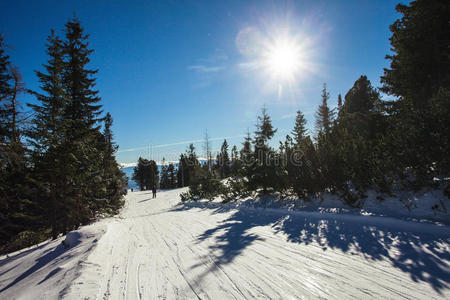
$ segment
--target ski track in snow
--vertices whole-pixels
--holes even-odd
[[[250,299],[259,298],[282,299],[372,299],[441,299],[450,298],[450,227],[417,223],[382,217],[339,215],[242,208],[238,210],[224,207],[212,207],[179,203],[179,195],[184,189],[159,192],[156,199],[151,198],[150,191],[128,193],[125,207],[119,216],[103,220],[79,229],[80,241],[67,250],[60,246],[61,239],[44,243],[0,259],[0,299]]]

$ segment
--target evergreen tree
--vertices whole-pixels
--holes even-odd
[[[411,102],[414,107],[418,108],[423,106],[430,98],[436,94],[441,87],[449,89],[450,85],[450,38],[450,28],[449,23],[450,7],[447,0],[415,0],[408,5],[398,4],[395,9],[402,14],[402,18],[395,21],[390,27],[392,34],[390,39],[393,55],[385,56],[390,62],[390,68],[384,69],[384,75],[380,78],[383,85],[382,90],[386,93],[400,97],[406,101]]]
[[[297,114],[294,129],[292,132],[295,142],[297,145],[301,144],[306,137],[306,134],[307,130],[305,126],[306,124],[306,120],[304,116],[301,112],[302,111],[297,111]]]
[[[220,178],[225,178],[229,176],[230,174],[230,161],[228,151],[228,144],[226,140],[224,140],[223,144],[222,144],[220,153],[217,157],[217,161]]]
[[[239,154],[236,146],[235,145],[232,147],[231,154],[231,169],[230,171],[232,176],[236,176],[238,173],[241,167],[241,162],[239,158]]]
[[[198,160],[194,145],[191,143],[185,153],[180,156],[177,176],[178,180],[178,186],[180,187],[189,186],[197,180],[200,175],[201,170],[199,161]]]
[[[284,143],[282,146],[284,159],[283,166],[285,170],[284,178],[284,184],[292,189],[299,197],[304,198],[309,195],[318,191],[318,181],[317,168],[318,168],[315,148],[310,138],[306,133],[306,120],[301,112],[298,111],[296,120],[293,131],[294,141],[288,134]]]
[[[175,167],[172,163],[169,163],[167,170],[168,176],[168,186],[169,188],[173,188],[177,187],[177,178],[176,174]]]
[[[3,142],[7,139],[8,133],[9,115],[7,107],[8,107],[7,102],[10,98],[12,94],[12,88],[11,83],[12,77],[9,71],[10,62],[9,61],[9,56],[5,54],[4,45],[4,41],[2,35],[0,35],[0,142]]]
[[[381,112],[381,102],[379,94],[372,86],[366,76],[361,76],[354,84],[345,96],[345,103],[340,111],[339,124],[335,126],[331,139],[334,145],[333,152],[336,156],[335,168],[340,172],[334,172],[335,177],[333,181],[336,187],[342,190],[347,191],[349,187],[347,183],[350,183],[360,191],[363,191],[374,184],[376,182],[386,190],[386,185],[384,179],[388,172],[384,167],[384,162],[387,158],[381,156],[383,152],[378,151],[381,145],[380,142],[385,133],[386,122]]]
[[[178,165],[177,174],[177,185],[178,187],[182,187],[186,186],[185,183],[190,181],[187,178],[188,174],[187,169],[187,165],[186,160],[184,154],[181,154],[180,157]]]
[[[335,116],[335,114],[334,110],[333,110],[328,107],[327,101],[328,101],[330,96],[326,89],[326,84],[323,85],[322,94],[322,104],[320,105],[316,114],[316,129],[318,133],[325,133],[325,134],[329,133],[332,124]]]
[[[379,93],[372,87],[370,82],[364,74],[357,80],[356,80],[353,86],[347,93],[345,96],[345,103],[342,107],[343,112],[346,114],[358,113],[363,115],[367,115],[377,110],[379,111],[381,102]]]
[[[274,129],[270,118],[265,107],[263,107],[261,116],[258,116],[258,122],[256,126],[254,145],[254,157],[247,169],[248,182],[251,189],[255,190],[259,188],[263,188],[263,193],[267,193],[268,187],[276,187],[276,170],[275,153],[269,145],[269,142],[276,132],[276,129]]]
[[[113,120],[111,114],[108,112],[105,117],[104,121],[103,142],[103,156],[102,189],[98,190],[97,189],[98,197],[106,199],[106,203],[102,203],[98,209],[99,210],[105,210],[110,213],[116,213],[123,204],[122,198],[127,184],[127,180],[125,180],[125,174],[121,171],[115,158],[115,154],[118,148],[114,141],[114,137],[112,131]]]
[[[318,171],[320,184],[323,189],[327,188],[333,190],[336,188],[336,184],[335,180],[339,178],[338,173],[340,169],[336,169],[338,164],[338,158],[336,155],[335,149],[333,145],[333,136],[331,136],[332,128],[334,124],[334,111],[328,107],[329,94],[326,89],[326,84],[324,84],[322,91],[322,102],[316,113],[317,147]]]
[[[5,55],[3,38],[0,34],[0,219],[2,226],[0,226],[0,241],[4,242],[9,239],[11,235],[5,225],[9,222],[9,215],[10,209],[7,196],[8,184],[6,180],[6,171],[8,163],[8,150],[6,146],[7,135],[8,115],[6,107],[6,102],[11,93],[11,86],[10,84],[11,76],[8,71],[9,61],[9,56]]]
[[[339,94],[338,97],[337,108],[339,113],[341,111],[343,104],[341,94]]]
[[[387,143],[393,165],[400,176],[408,176],[412,173],[416,179],[414,184],[418,188],[426,183],[431,183],[434,176],[444,176],[450,172],[448,154],[450,148],[448,128],[450,124],[450,115],[445,116],[440,112],[447,112],[450,105],[450,98],[445,96],[449,94],[450,88],[450,31],[448,20],[450,8],[446,0],[416,0],[407,5],[399,4],[395,9],[402,14],[402,18],[394,22],[390,27],[392,34],[390,39],[393,54],[386,57],[390,62],[390,68],[386,69],[381,79],[383,92],[399,97],[399,101],[391,102],[390,119],[389,137]]]
[[[62,41],[58,38],[52,29],[51,35],[48,37],[47,54],[49,57],[48,64],[44,65],[46,73],[37,71],[36,74],[41,84],[42,93],[33,92],[41,103],[38,105],[28,104],[35,111],[35,116],[32,121],[32,127],[30,133],[31,143],[33,147],[33,160],[35,167],[35,177],[41,189],[41,196],[44,200],[45,214],[52,231],[52,237],[56,238],[59,232],[65,231],[65,225],[63,225],[69,217],[68,204],[72,199],[66,186],[69,179],[66,168],[67,167],[64,163],[70,160],[70,153],[66,152],[63,143],[67,138],[67,130],[70,125],[68,121],[64,118],[65,109],[68,99],[62,81],[62,76],[64,68]]]
[[[133,173],[132,178],[139,186],[141,191],[146,190],[150,190],[153,186],[158,185],[159,181],[159,173],[157,165],[154,160],[149,160],[139,157],[137,165],[134,169]]]
[[[165,189],[169,188],[169,180],[168,167],[165,162],[165,158],[163,158],[161,170],[160,183],[160,187],[161,189]]]
[[[252,139],[250,135],[250,131],[248,130],[247,129],[247,133],[243,143],[242,144],[242,148],[240,151],[240,158],[244,166],[247,166],[250,162],[252,158],[253,158],[251,144],[252,146]]]
[[[0,215],[0,241],[2,244],[18,233],[37,225],[36,215],[39,211],[34,191],[31,190],[31,180],[25,154],[26,150],[21,140],[22,130],[22,126],[19,126],[19,108],[18,97],[24,90],[20,74],[17,69],[10,64],[9,58],[5,53],[3,48],[4,46],[2,37],[0,35],[0,206],[1,210]]]
[[[70,167],[67,171],[69,177],[67,181],[74,197],[72,222],[76,225],[86,222],[93,214],[92,209],[98,206],[97,202],[96,191],[101,188],[101,166],[99,165],[101,152],[95,145],[101,138],[99,122],[102,111],[99,102],[98,91],[94,90],[96,70],[90,70],[87,66],[90,61],[89,55],[94,51],[88,48],[88,35],[84,34],[79,20],[74,18],[66,23],[65,35],[66,39],[63,43],[64,52],[66,60],[62,78],[64,86],[68,99],[63,116],[69,123],[66,142],[64,146],[66,152],[71,154],[65,165]]]

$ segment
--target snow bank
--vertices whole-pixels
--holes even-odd
[[[72,282],[80,273],[86,259],[94,249],[98,240],[106,230],[103,221],[79,229],[52,241],[50,240],[34,246],[0,257],[0,299],[60,299],[66,292]]]
[[[214,208],[222,206],[228,208],[247,208],[280,209],[290,211],[299,211],[340,214],[384,216],[421,222],[425,222],[440,223],[450,225],[450,200],[444,195],[442,190],[423,190],[418,192],[408,191],[397,191],[394,196],[386,196],[382,197],[374,191],[367,191],[367,198],[361,199],[362,208],[355,208],[348,205],[336,195],[327,193],[305,200],[294,197],[283,197],[274,195],[262,196],[251,196],[224,204],[222,204],[222,198],[217,198],[211,202],[205,198],[196,202],[202,205],[206,204],[209,208]],[[197,205],[191,202],[187,205]]]

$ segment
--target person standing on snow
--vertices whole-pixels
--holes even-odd
[[[153,185],[152,191],[153,195],[153,198],[156,198],[156,185]]]

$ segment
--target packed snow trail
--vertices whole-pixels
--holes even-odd
[[[0,261],[0,299],[22,298],[113,299],[249,299],[260,298],[283,299],[301,298],[312,299],[320,298],[335,299],[403,298],[438,299],[450,298],[450,227],[378,217],[269,210],[236,209],[179,203],[179,190],[159,192],[157,198],[151,199],[151,192],[128,193],[126,205],[120,216],[102,221],[80,230],[82,232],[94,232],[100,237],[97,242],[93,234],[72,248],[37,269],[32,266],[42,250],[57,246],[51,243],[16,257]],[[73,262],[58,258],[68,256],[71,250]]]

